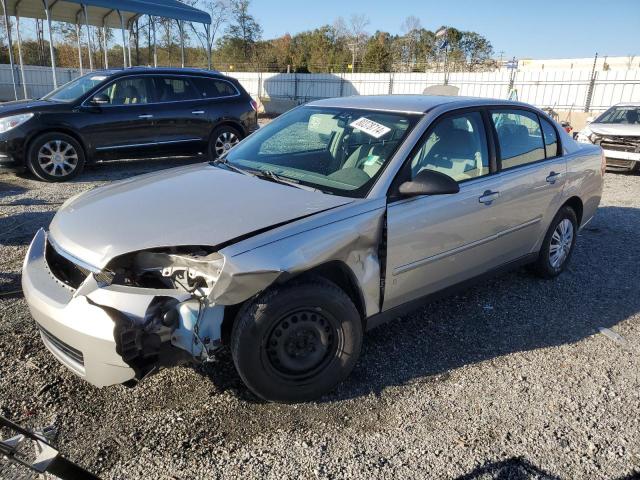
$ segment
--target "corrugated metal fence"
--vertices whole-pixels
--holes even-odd
[[[580,110],[601,111],[616,103],[627,101],[640,101],[640,69],[624,71],[598,71],[592,76],[591,71],[579,70],[555,71],[516,71],[448,73],[448,84],[458,87],[460,95],[500,98],[507,98],[512,89],[516,89],[519,100],[544,108],[549,107],[559,110]],[[252,96],[267,99],[280,99],[303,103],[312,99],[354,95],[401,94],[421,94],[426,87],[445,83],[445,73],[393,73],[319,74],[291,74],[248,72],[224,72],[239,80]],[[28,97],[34,98],[42,96],[53,88],[50,67],[24,66]],[[13,91],[10,66],[0,64],[0,100],[13,100]],[[61,85],[80,74],[78,69],[58,68],[58,80]],[[21,82],[18,86],[18,97],[22,97]],[[16,66],[16,77],[20,82],[20,70]]]

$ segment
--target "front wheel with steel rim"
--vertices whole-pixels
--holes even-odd
[[[234,322],[231,338],[231,351],[236,369],[247,386],[260,397],[268,401],[295,402],[312,400],[326,393],[350,373],[359,355],[362,339],[362,323],[359,313],[348,295],[332,282],[318,277],[312,277],[268,290],[243,306]]]
[[[535,271],[541,276],[545,278],[552,278],[560,274],[566,267],[572,254],[576,241],[578,221],[575,211],[570,206],[565,206],[558,213],[553,220],[544,238],[538,258],[534,266]]]
[[[212,160],[218,158],[239,143],[242,137],[238,130],[228,125],[223,125],[223,126],[216,128],[213,132],[210,138],[209,155]]]
[[[63,133],[57,132],[50,132],[42,135],[36,138],[31,144],[28,151],[28,167],[35,176],[42,180],[50,182],[59,182],[66,181],[73,178],[81,172],[84,166],[85,160],[84,150],[80,144],[72,137]]]

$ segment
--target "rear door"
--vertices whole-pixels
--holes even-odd
[[[549,122],[528,109],[490,109],[490,115],[496,136],[500,172],[497,176],[499,197],[495,204],[495,212],[507,220],[507,228],[496,242],[496,246],[513,259],[532,253],[544,235],[553,217],[560,207],[566,176],[566,162],[562,156],[555,127]]]
[[[85,123],[81,129],[81,133],[88,143],[95,156],[102,158],[130,158],[150,155],[155,146],[156,138],[154,126],[154,117],[157,111],[153,96],[153,86],[148,76],[127,76],[115,80],[106,86],[96,95],[106,95],[110,102],[99,106],[86,105],[82,107],[85,114],[83,119]]]
[[[206,100],[196,86],[193,77],[186,75],[154,75],[153,80],[157,101],[161,108],[155,117],[155,131],[159,149],[162,154],[182,154],[189,155],[201,152],[206,152],[209,134],[211,130],[211,123],[206,113]]]

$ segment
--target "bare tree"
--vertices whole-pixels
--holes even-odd
[[[368,17],[363,14],[353,14],[350,18],[348,24],[342,17],[338,17],[334,22],[333,29],[337,38],[347,40],[347,44],[352,54],[352,72],[355,72],[357,59],[360,53],[364,48],[368,39],[368,34],[365,29],[370,24]]]
[[[202,46],[208,53],[209,61],[211,57],[211,53],[217,35],[221,28],[228,20],[231,6],[229,0],[195,0],[190,3],[199,8],[208,12],[211,18],[211,24],[207,28],[198,23],[198,28],[192,23],[190,23],[191,28]],[[207,68],[211,68],[210,62]]]

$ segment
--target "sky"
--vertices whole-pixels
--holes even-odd
[[[504,58],[561,58],[592,57],[596,52],[601,56],[615,56],[640,55],[640,0],[446,0],[442,1],[426,0],[417,1],[399,0],[252,0],[250,11],[262,26],[264,39],[279,37],[287,32],[293,34],[327,24],[332,24],[335,18],[341,16],[347,20],[352,14],[364,14],[370,19],[369,34],[378,29],[401,35],[401,25],[407,16],[413,15],[419,18],[423,27],[433,31],[443,24],[461,29],[475,31],[486,37],[493,45],[497,58],[502,50]]]

